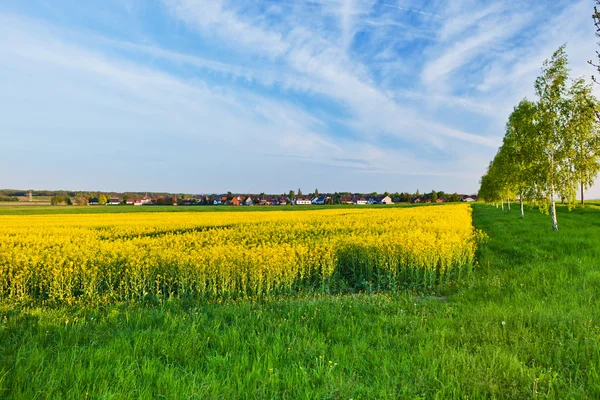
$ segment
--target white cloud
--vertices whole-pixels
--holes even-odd
[[[267,31],[256,25],[239,19],[235,12],[226,9],[224,0],[216,0],[196,2],[184,0],[167,0],[168,4],[177,16],[186,22],[192,24],[204,32],[217,33],[228,39],[231,43],[235,43],[250,48],[261,48],[264,53],[274,57],[279,56],[287,51],[288,47],[279,33]]]

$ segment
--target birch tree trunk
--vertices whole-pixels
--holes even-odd
[[[523,201],[522,196],[523,198],[522,192],[520,195],[520,218],[523,219],[524,217],[524,210]]]
[[[581,205],[584,205],[584,185],[582,181],[581,184]]]
[[[555,193],[554,186],[552,183],[551,188],[551,210],[552,228],[554,231],[558,231],[557,216],[556,217],[555,199],[554,201]]]
[[[504,202],[502,201],[501,203],[502,207],[502,211],[504,211]]]
[[[507,202],[508,212],[512,211],[511,210],[510,205],[510,198],[507,198]]]

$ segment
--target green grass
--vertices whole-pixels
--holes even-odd
[[[313,210],[337,208],[358,208],[356,209],[371,208],[410,207],[425,206],[420,204],[402,203],[390,205],[330,205],[286,206],[214,206],[210,205],[206,206],[199,205],[195,206],[156,206],[152,205],[136,206],[129,205],[81,206],[48,206],[4,205],[0,202],[0,215],[33,215],[56,214],[93,214],[116,213],[157,212],[225,212],[288,211],[294,211]],[[442,206],[442,204],[427,204],[426,206]]]
[[[0,304],[0,398],[100,398],[104,399],[141,398],[334,398],[539,398],[600,398],[600,208],[592,206],[569,213],[561,206],[558,211],[559,232],[552,232],[549,217],[528,209],[525,220],[520,220],[516,208],[509,214],[488,206],[474,205],[474,225],[487,232],[491,240],[479,250],[479,267],[468,282],[444,288],[442,296],[412,292],[346,295],[319,295],[205,303],[166,302],[155,304],[120,304],[109,306],[50,307]]]

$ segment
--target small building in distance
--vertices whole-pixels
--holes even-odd
[[[377,200],[377,204],[393,204],[393,202],[390,196],[378,196],[376,200]]]
[[[474,202],[478,200],[477,196],[475,195],[471,195],[473,196],[465,196],[461,197],[460,201],[467,202]]]
[[[121,204],[121,200],[118,198],[112,198],[106,203],[109,205],[117,205]]]
[[[354,204],[353,201],[352,196],[348,195],[341,195],[340,198],[340,204]]]
[[[353,199],[353,203],[356,205],[364,205],[368,204],[368,200],[364,197],[363,196],[355,195]]]
[[[312,204],[317,205],[322,205],[326,204],[327,200],[327,196],[316,196],[318,197],[314,197],[311,201]]]
[[[393,202],[390,196],[385,196],[382,195],[378,196],[370,197],[368,201],[368,204],[393,204]]]
[[[312,203],[310,198],[306,196],[299,196],[295,198],[294,204],[297,205],[311,205]]]
[[[240,196],[234,196],[229,202],[230,205],[235,206],[239,206],[243,204],[243,198]]]

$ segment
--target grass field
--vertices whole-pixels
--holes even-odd
[[[258,301],[170,301],[150,303],[128,302],[98,306],[44,306],[3,302],[0,307],[0,398],[97,398],[110,399],[133,398],[439,398],[600,398],[600,208],[592,206],[570,212],[559,206],[559,232],[551,232],[548,216],[529,210],[521,221],[517,209],[507,214],[493,207],[475,204],[473,214],[473,226],[488,233],[490,240],[479,249],[479,266],[469,278],[442,288],[439,293],[415,291],[351,294],[312,294],[268,297]]]
[[[205,206],[201,205],[193,206],[157,206],[153,205],[137,206],[126,205],[82,206],[45,206],[39,205],[33,206],[29,206],[17,203],[5,204],[0,202],[0,215],[34,215],[57,214],[85,214],[128,213],[169,212],[242,212],[285,211],[298,211],[332,209],[353,209],[376,208],[421,207],[424,205],[405,203],[401,203],[390,205],[335,205],[281,206]],[[437,204],[427,204],[427,206],[440,206]]]

